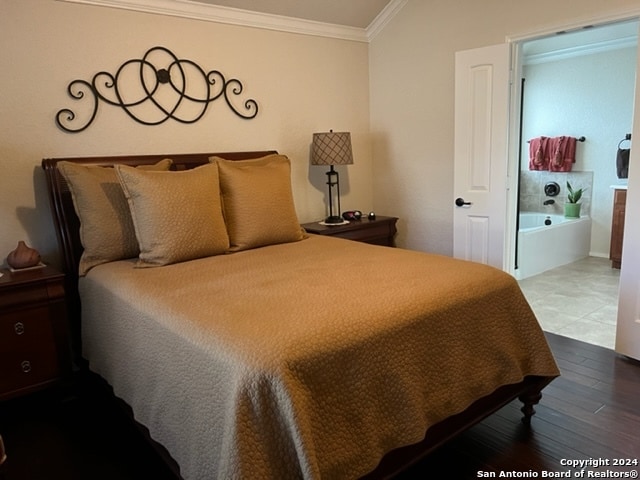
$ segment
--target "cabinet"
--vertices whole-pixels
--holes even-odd
[[[627,191],[626,189],[614,189],[614,196],[611,234],[610,249],[610,259],[612,263],[612,268],[617,268],[618,270],[621,266],[624,228]]]
[[[61,379],[70,372],[70,354],[68,340],[68,327],[63,274],[50,267],[46,267],[15,272],[0,268],[0,344],[0,401],[45,387]]]
[[[396,224],[398,219],[395,217],[377,216],[374,220],[370,220],[364,216],[361,220],[352,221],[348,224],[331,226],[323,225],[317,222],[303,224],[302,226],[308,233],[332,236],[373,244],[387,246],[395,246],[394,238],[397,231]]]

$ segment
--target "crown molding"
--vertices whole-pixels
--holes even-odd
[[[116,8],[146,13],[180,17],[211,22],[279,31],[306,35],[326,37],[368,43],[373,36],[379,32],[390,19],[408,0],[392,0],[374,20],[370,26],[366,29],[306,20],[227,7],[200,3],[189,0],[56,0],[62,2]]]
[[[366,31],[367,38],[369,42],[375,37],[398,12],[404,7],[408,0],[392,0],[376,17],[367,28]]]

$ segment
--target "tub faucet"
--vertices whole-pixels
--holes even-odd
[[[549,199],[545,201],[544,200],[543,205],[547,206],[550,205],[551,205],[555,203],[555,200],[551,199]]]

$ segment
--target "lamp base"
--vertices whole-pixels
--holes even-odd
[[[341,216],[337,216],[331,215],[333,216],[328,216],[328,217],[324,219],[324,223],[327,224],[341,224],[345,221],[344,220]]]

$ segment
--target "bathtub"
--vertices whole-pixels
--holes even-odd
[[[516,279],[523,279],[589,256],[591,233],[591,218],[585,215],[575,219],[566,218],[561,215],[549,215],[542,213],[526,213],[519,214],[519,225],[518,238]],[[546,226],[545,221],[550,224]]]

